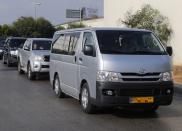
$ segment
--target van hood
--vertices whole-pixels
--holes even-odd
[[[136,73],[140,73],[141,70],[143,70],[146,72],[144,73],[155,72],[164,72],[171,71],[172,69],[172,64],[170,56],[166,55],[108,55],[104,54],[102,55],[103,61],[103,70],[115,72],[119,72]]]
[[[35,55],[40,56],[50,55],[50,51],[48,50],[34,50],[31,52]]]

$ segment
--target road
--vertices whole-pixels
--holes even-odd
[[[117,110],[102,110],[95,114],[90,115],[83,113],[78,102],[72,98],[57,99],[51,87],[49,81],[44,79],[35,81],[29,81],[25,75],[18,75],[15,67],[9,68],[5,66],[0,62],[0,127],[0,131],[182,131],[182,95],[178,94],[175,94],[173,104],[169,106],[165,107],[161,107],[156,113],[152,114],[145,114],[141,112],[135,111],[128,111],[119,109]]]

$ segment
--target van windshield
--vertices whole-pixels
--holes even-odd
[[[106,54],[125,54],[144,55],[162,55],[167,54],[164,49],[161,45],[159,41],[151,32],[137,31],[120,31],[104,30],[103,30],[96,31],[96,32],[98,40],[99,46],[101,53]]]
[[[51,49],[51,45],[52,41],[50,40],[34,40],[32,46],[32,50],[50,50]]]
[[[9,46],[12,48],[16,48],[14,49],[18,48],[22,48],[26,40],[27,39],[12,39],[9,41]]]

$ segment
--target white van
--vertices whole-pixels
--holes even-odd
[[[135,29],[111,28],[87,28],[85,29],[76,29],[60,31],[57,31],[54,36],[53,41],[50,58],[50,80],[57,97],[64,97],[65,94],[71,96],[80,101],[83,110],[88,113],[92,113],[96,107],[135,106],[140,107],[146,111],[156,111],[160,105],[167,105],[171,104],[173,96],[173,89],[172,66],[171,62],[172,48],[168,46],[166,50],[157,37],[151,31]]]

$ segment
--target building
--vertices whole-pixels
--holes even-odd
[[[118,23],[119,18],[124,19],[125,15],[128,10],[132,10],[133,12],[139,9],[145,4],[149,4],[154,8],[158,9],[161,13],[169,18],[170,22],[171,25],[174,32],[171,40],[168,44],[173,46],[174,53],[174,57],[173,60],[175,65],[182,65],[182,23],[181,25],[182,17],[182,11],[181,4],[182,6],[182,1],[178,0],[152,0],[104,0],[103,3],[103,8],[98,9],[101,10],[103,10],[103,17],[102,17],[98,19],[85,20],[82,22],[88,26],[95,27],[120,27],[125,26]],[[66,24],[62,24],[65,26],[66,26]],[[101,0],[97,0],[99,1]]]

